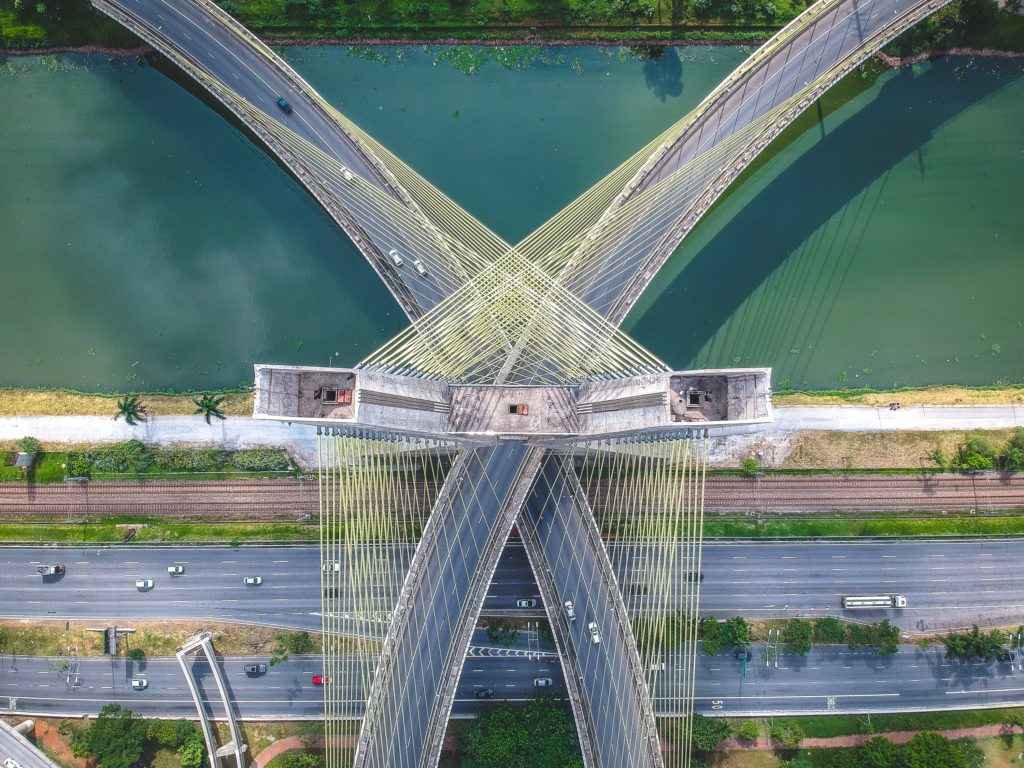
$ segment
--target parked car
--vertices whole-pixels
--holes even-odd
[[[244,584],[248,586],[257,586],[262,584],[262,576],[245,576],[244,579]]]
[[[138,691],[145,690],[148,686],[148,680],[144,678],[131,678],[131,685],[132,689]]]
[[[292,114],[292,108],[288,101],[282,97],[277,97],[276,103],[281,110],[288,114]]]
[[[576,613],[574,607],[574,602],[567,600],[564,604],[566,615],[569,621],[574,622],[576,619]]]
[[[552,678],[544,677],[539,678],[534,678],[534,686],[538,688],[542,688],[551,687],[553,684]]]
[[[167,567],[167,571],[171,576],[184,574],[185,570],[184,565],[176,564]]]
[[[244,672],[248,675],[261,675],[267,673],[267,664],[263,663],[251,663],[244,665]]]
[[[734,657],[738,659],[744,658],[748,661],[752,659],[753,654],[751,650],[747,649],[736,649],[734,652]]]
[[[329,676],[317,675],[312,676],[312,683],[315,685],[322,685],[327,684],[331,682],[331,678]]]
[[[494,693],[492,689],[486,688],[479,688],[474,691],[475,698],[482,699],[489,699],[493,697]]]
[[[593,645],[594,644],[600,644],[601,639],[597,623],[593,621],[588,623],[588,628],[590,632]]]
[[[516,604],[517,608],[534,608],[537,604],[537,600],[533,598],[526,599],[517,599]]]
[[[154,588],[154,579],[139,579],[141,580],[136,580],[135,585],[137,589],[141,591],[145,591]]]

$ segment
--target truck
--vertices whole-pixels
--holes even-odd
[[[905,596],[898,594],[890,594],[888,595],[852,596],[845,596],[843,599],[843,608],[848,610],[869,609],[905,608],[908,604]]]
[[[65,573],[65,566],[62,564],[53,564],[51,565],[41,565],[36,568],[36,573],[44,577],[61,575]]]

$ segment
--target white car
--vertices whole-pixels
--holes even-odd
[[[244,584],[248,586],[257,586],[262,584],[262,576],[245,576],[244,579]]]
[[[594,644],[600,644],[601,638],[599,632],[597,622],[592,621],[588,624],[588,628],[590,632],[593,645]]]
[[[145,690],[148,686],[148,680],[144,678],[133,678],[131,681],[131,685],[132,689],[138,691]]]
[[[534,686],[540,688],[551,687],[553,684],[552,678],[545,677],[541,678],[534,678]]]
[[[169,575],[180,575],[184,573],[185,569],[183,565],[177,564],[166,567]]]
[[[340,563],[336,562],[327,562],[322,565],[322,570],[324,573],[335,572],[341,572]]]
[[[574,607],[574,602],[567,600],[564,604],[566,615],[569,621],[574,622],[576,619],[576,613]]]
[[[413,261],[413,265],[420,276],[427,276],[427,270],[425,266],[420,259],[414,257]]]
[[[396,249],[390,249],[388,254],[394,266],[399,267],[403,265],[404,261],[401,256]]]
[[[151,589],[154,587],[154,579],[141,579],[135,581],[135,585],[137,589],[143,591]]]

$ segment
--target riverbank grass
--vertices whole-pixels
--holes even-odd
[[[117,410],[117,401],[124,394],[91,394],[68,390],[43,390],[16,388],[0,388],[0,416],[105,416],[112,419]],[[198,393],[170,394],[166,393],[140,394],[147,416],[182,415],[194,415],[196,408],[192,400],[198,397]],[[230,391],[221,393],[225,399],[219,409],[227,416],[251,416],[253,411],[253,396],[251,392]]]

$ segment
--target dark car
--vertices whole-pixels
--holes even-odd
[[[748,661],[752,659],[753,653],[748,649],[736,649],[734,652],[734,657],[738,659],[744,658]]]
[[[244,664],[244,671],[246,675],[261,675],[267,673],[267,665],[264,663],[252,663],[250,664]]]
[[[289,102],[282,97],[277,98],[276,103],[282,111],[283,111],[287,114],[291,114],[293,110]]]
[[[494,693],[492,689],[486,688],[481,688],[474,691],[475,698],[482,699],[488,699],[493,697]]]
[[[1001,650],[997,652],[997,661],[1004,663],[1012,663],[1015,659],[1015,654],[1011,651],[1005,650]]]
[[[702,582],[704,578],[704,572],[691,572],[693,571],[687,573],[687,580],[691,582]]]

